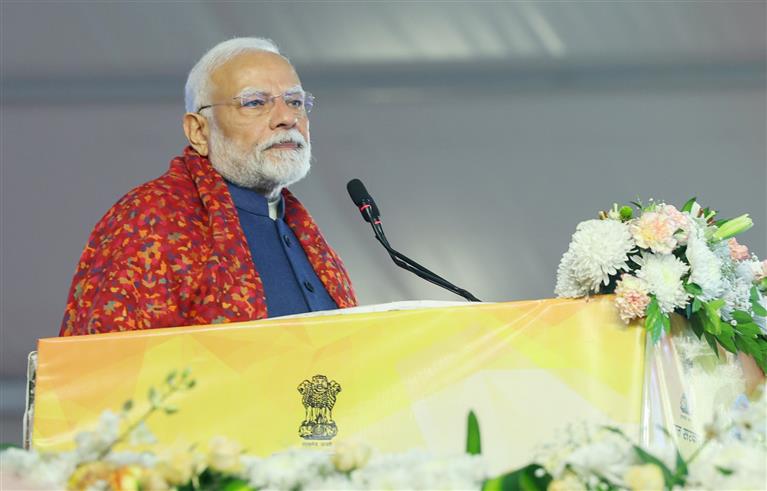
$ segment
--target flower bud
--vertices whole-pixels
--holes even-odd
[[[753,222],[747,213],[729,220],[717,228],[713,235],[714,240],[723,240],[728,239],[748,230],[753,226]]]

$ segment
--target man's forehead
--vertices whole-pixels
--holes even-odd
[[[283,57],[274,53],[259,51],[249,51],[237,55],[220,66],[212,73],[211,80],[219,93],[223,95],[236,95],[248,89],[254,89],[267,92],[275,91],[282,92],[293,88],[300,87],[300,81],[292,65]]]

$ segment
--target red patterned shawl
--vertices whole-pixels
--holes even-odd
[[[167,172],[160,177],[134,189],[117,202],[95,226],[78,264],[69,295],[60,335],[64,336],[165,327],[244,321],[267,317],[267,307],[262,283],[256,270],[234,205],[225,182],[206,159],[187,146],[183,155],[173,159]],[[349,277],[339,257],[326,242],[309,213],[289,191],[283,190],[285,201],[285,219],[300,242],[310,263],[330,295],[341,309],[357,305]]]

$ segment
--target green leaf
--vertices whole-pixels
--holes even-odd
[[[124,402],[122,407],[122,411],[127,413],[128,412],[133,408],[133,401],[129,399]]]
[[[734,470],[718,466],[715,466],[716,469],[722,474],[726,476],[732,475],[734,472]]]
[[[761,328],[757,324],[753,322],[743,323],[738,325],[735,329],[738,332],[744,337],[753,339],[758,337],[761,332]]]
[[[767,371],[767,343],[760,336],[755,339],[746,337],[736,336],[734,340],[739,350],[748,355],[752,356],[757,364],[763,371]]]
[[[487,480],[483,483],[482,491],[546,491],[553,479],[551,475],[546,472],[544,468],[537,464],[531,464],[527,466],[495,478]]]
[[[679,451],[677,449],[676,454],[676,466],[675,473],[674,477],[676,482],[681,486],[685,484],[688,473],[689,473],[687,463],[684,459]]]
[[[721,332],[721,318],[719,314],[719,308],[724,305],[724,301],[720,299],[707,303],[702,301],[704,309],[703,310],[705,314],[704,321],[704,327],[706,331],[716,336],[718,336]]]
[[[704,332],[704,336],[707,342],[717,357],[718,359],[719,357],[719,351],[716,339],[713,335],[708,332]]]
[[[156,389],[153,386],[149,388],[148,393],[148,399],[153,408],[159,407],[160,401],[160,397]]]
[[[701,319],[700,320],[700,315],[694,314],[690,319],[690,326],[696,336],[700,339],[704,332],[703,323]]]
[[[240,479],[236,478],[232,478],[227,480],[222,483],[223,485],[219,489],[222,491],[255,491],[254,488],[250,487],[247,481]]]
[[[734,354],[736,354],[738,350],[735,344],[734,339],[734,332],[731,326],[727,323],[721,323],[722,331],[720,335],[716,336],[716,338],[720,345],[728,351]]]
[[[470,411],[468,415],[467,422],[466,454],[477,455],[481,454],[481,443],[480,430],[478,420],[474,412]]]
[[[670,322],[668,316],[661,312],[657,299],[655,295],[650,295],[651,300],[646,310],[645,326],[647,330],[651,335],[653,342],[657,342],[660,338],[662,332],[670,327]]]
[[[176,377],[178,373],[175,369],[168,374],[166,378],[166,383],[171,386]]]
[[[746,323],[751,323],[753,320],[749,313],[741,310],[733,310],[732,315],[733,319],[739,324]]]
[[[767,310],[762,305],[759,300],[759,293],[757,287],[753,286],[750,291],[750,301],[754,314],[763,317],[767,317]]]
[[[702,307],[702,304],[700,300],[696,297],[693,301],[692,304],[692,312],[694,313],[698,312]]]
[[[177,411],[178,413],[178,408],[174,406],[170,405],[167,405],[163,407],[163,411],[168,415],[175,414]]]
[[[683,206],[681,210],[683,212],[691,212],[693,206],[696,202],[696,197],[692,197],[694,198],[689,199]]]
[[[687,292],[692,294],[695,295],[700,295],[704,292],[703,291],[701,287],[695,283],[685,283],[684,287]]]
[[[644,464],[653,464],[659,467],[663,475],[665,484],[667,489],[672,489],[677,482],[676,475],[659,459],[638,446],[634,445],[633,447],[639,458]]]

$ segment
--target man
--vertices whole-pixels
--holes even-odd
[[[271,41],[257,38],[237,38],[218,44],[200,59],[187,78],[183,127],[189,143],[182,156],[173,159],[166,174],[137,188],[118,201],[97,224],[82,255],[72,283],[60,335],[70,335],[251,320],[280,315],[354,306],[357,302],[347,273],[338,255],[328,246],[310,215],[285,187],[303,178],[309,170],[311,154],[308,116],[314,98],[303,90],[294,68]]]

